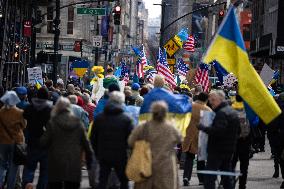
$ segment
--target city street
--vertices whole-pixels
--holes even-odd
[[[278,189],[280,186],[282,181],[281,178],[276,179],[272,178],[273,172],[273,161],[274,160],[270,159],[271,154],[270,153],[270,149],[267,140],[266,151],[267,152],[255,154],[253,158],[253,159],[250,160],[249,172],[247,188],[250,189]],[[181,187],[184,189],[199,189],[203,188],[202,186],[198,186],[198,181],[196,173],[194,173],[192,179],[191,185],[188,187]],[[86,189],[88,189],[88,179],[87,172],[83,170],[83,180],[81,184],[81,188]],[[180,171],[180,184],[182,184],[182,172],[184,171]]]
[[[122,189],[213,189],[215,184],[217,189],[284,189],[284,0],[0,0],[0,179],[0,189],[94,189],[101,188],[116,189],[117,185]],[[252,155],[255,150],[260,152]]]

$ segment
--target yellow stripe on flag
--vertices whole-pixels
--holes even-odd
[[[223,37],[219,35],[211,45],[210,49],[207,53],[203,60],[206,64],[216,60],[225,68],[227,72],[232,72],[238,79],[239,89],[239,93],[242,97],[249,105],[260,118],[267,124],[277,117],[281,112],[279,107],[263,83],[260,77],[252,65],[249,60],[248,54],[234,43],[234,42]]]
[[[181,133],[184,138],[186,134],[186,130],[189,124],[191,116],[191,113],[181,114],[168,113],[167,116],[167,120],[175,124],[172,126],[175,126]],[[152,119],[152,114],[150,113],[144,113],[146,114],[141,114],[139,117],[139,124]]]

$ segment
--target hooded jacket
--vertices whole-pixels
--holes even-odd
[[[50,118],[50,114],[52,107],[52,102],[44,99],[34,98],[32,100],[32,104],[30,104],[24,111],[23,117],[27,120],[27,127],[25,131],[26,138],[26,142],[30,148],[31,147],[40,148],[39,143],[40,138],[43,134],[46,129],[46,126]]]
[[[106,106],[103,113],[99,114],[94,120],[94,127],[91,134],[91,141],[94,150],[99,160],[104,160],[110,162],[116,161],[120,162],[121,161],[125,161],[127,157],[127,149],[128,147],[127,140],[133,128],[133,124],[131,119],[125,112],[124,114],[123,106],[119,104],[110,102]]]
[[[75,182],[79,183],[81,180],[81,155],[83,151],[85,151],[88,168],[91,163],[93,152],[92,152],[90,143],[88,142],[86,133],[84,127],[82,123],[72,112],[72,110],[68,111],[62,112],[51,118],[48,124],[47,129],[43,136],[41,138],[40,144],[48,149],[48,176],[49,182],[57,182],[64,181]]]

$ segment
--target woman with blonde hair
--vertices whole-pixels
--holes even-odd
[[[92,163],[92,157],[93,153],[90,145],[87,139],[87,136],[84,127],[82,123],[72,112],[71,103],[67,98],[61,97],[56,103],[54,108],[51,113],[51,118],[48,125],[47,129],[41,139],[41,145],[47,147],[48,151],[48,163],[49,167],[48,172],[48,189],[62,189],[64,183],[64,188],[73,189],[80,189],[81,173],[81,155],[84,150],[86,153],[87,167]]]
[[[145,132],[146,134],[145,139],[150,143],[152,155],[152,176],[144,182],[139,183],[135,183],[135,189],[179,189],[178,176],[178,172],[176,156],[174,148],[177,144],[181,142],[182,137],[178,130],[171,123],[166,120],[168,109],[167,104],[163,101],[158,101],[151,104],[152,119],[134,129],[130,136],[128,140],[129,146],[133,147],[135,142],[140,139],[143,138]]]

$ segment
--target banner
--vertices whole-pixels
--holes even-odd
[[[28,83],[34,85],[36,84],[36,81],[40,81],[39,82],[43,83],[42,73],[42,69],[39,67],[34,67],[32,68],[27,68],[28,76]]]

